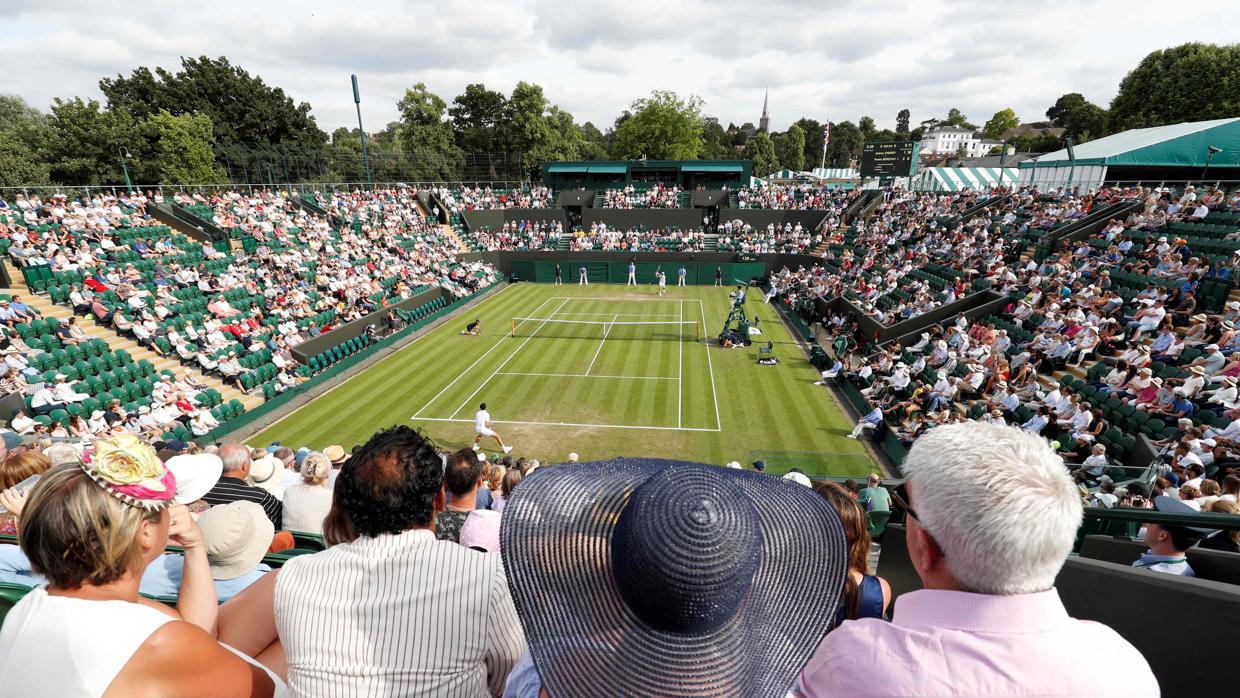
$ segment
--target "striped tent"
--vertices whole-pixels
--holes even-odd
[[[852,168],[814,168],[811,173],[816,177],[822,179],[856,179],[859,175],[858,169]]]
[[[1009,186],[1016,183],[1019,170],[1015,168],[967,168],[935,167],[923,169],[914,180],[914,189],[924,191],[938,191],[953,192],[969,189],[976,191],[986,191],[998,186],[1001,178],[1003,183]]]
[[[769,175],[768,179],[775,181],[792,181],[790,180],[802,181],[812,179],[814,176],[807,172],[788,169],[783,169]]]

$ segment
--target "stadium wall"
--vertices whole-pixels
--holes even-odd
[[[309,358],[346,342],[362,334],[367,326],[385,323],[388,309],[385,308],[353,321],[342,325],[328,332],[306,341],[292,348],[291,352],[296,360],[303,364],[308,363]],[[442,287],[435,287],[388,307],[408,311],[439,298],[452,295]]]
[[[556,208],[507,208],[503,209],[477,210],[462,212],[461,219],[467,231],[472,231],[486,226],[497,231],[506,221],[547,221],[560,223],[567,231],[569,224],[565,210]]]

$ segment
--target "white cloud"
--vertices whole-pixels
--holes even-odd
[[[1149,51],[1189,41],[1233,42],[1240,15],[1237,3],[1193,3],[1175,8],[1173,21],[1156,21],[1169,10],[1150,0],[1093,0],[1055,7],[1031,0],[899,0],[895,2],[768,0],[573,2],[566,0],[381,0],[351,7],[332,2],[270,3],[230,0],[194,5],[156,0],[132,0],[123,6],[87,0],[54,2],[0,1],[0,64],[7,66],[4,88],[43,108],[55,97],[100,97],[97,80],[142,65],[176,69],[181,55],[223,55],[299,100],[309,102],[324,130],[356,123],[347,75],[359,74],[367,129],[379,129],[397,117],[395,104],[406,87],[421,81],[449,101],[472,81],[508,93],[519,79],[541,84],[550,100],[604,129],[633,100],[657,88],[698,95],[723,123],[757,122],[765,89],[770,87],[773,128],[781,129],[801,116],[838,121],[868,115],[890,128],[899,109],[910,108],[915,122],[957,107],[979,124],[1000,108],[1013,107],[1024,120],[1038,120],[1059,95],[1073,91],[1106,106],[1124,75]]]

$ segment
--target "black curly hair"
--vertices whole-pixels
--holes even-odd
[[[414,527],[431,525],[434,517],[433,501],[443,485],[443,462],[433,442],[422,433],[407,426],[395,426],[374,434],[343,466],[334,487],[332,515],[342,515],[352,532],[361,536],[373,537],[386,533],[400,533]]]

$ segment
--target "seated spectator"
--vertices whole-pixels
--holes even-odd
[[[323,453],[311,452],[304,457],[300,471],[302,483],[289,487],[284,491],[283,506],[283,523],[288,530],[302,532],[322,534],[324,521],[330,510],[332,501],[332,490],[327,487],[331,471],[331,463]]]
[[[463,449],[448,456],[444,472],[444,489],[450,498],[445,509],[437,514],[435,527],[437,539],[459,543],[460,532],[469,514],[477,508],[478,493],[483,484],[484,456],[470,449]]]
[[[251,464],[250,451],[244,444],[228,443],[219,447],[218,456],[222,462],[222,475],[214,487],[201,498],[211,506],[239,501],[252,501],[263,507],[264,511],[276,530],[282,530],[282,505],[279,499],[267,491],[249,484],[246,480],[249,475]]]
[[[261,561],[271,545],[274,529],[260,506],[252,502],[239,501],[212,507],[198,518],[197,523],[204,539],[216,595],[220,603],[226,602],[272,569]],[[177,553],[165,553],[148,564],[141,578],[140,592],[152,596],[175,596],[182,585],[186,557]]]
[[[1240,530],[1222,530],[1209,535],[1200,542],[1198,547],[1203,549],[1218,550],[1230,552],[1240,552]],[[1234,515],[1240,515],[1240,505],[1234,500],[1225,500],[1220,498],[1207,507],[1208,513],[1214,513]]]
[[[335,484],[333,506],[324,527],[330,546],[325,552],[292,558],[278,573],[273,590],[274,616],[287,658],[289,687],[298,695],[398,695],[416,685],[418,693],[428,695],[499,695],[509,671],[526,646],[499,559],[434,538],[435,515],[445,508],[442,461],[433,444],[416,431],[402,425],[375,434],[344,465]]]
[[[283,694],[283,684],[260,664],[227,646],[222,624],[220,640],[211,635],[221,611],[211,590],[210,570],[202,534],[183,507],[171,503],[176,481],[149,449],[98,448],[90,464],[66,463],[47,472],[32,493],[22,514],[22,550],[29,558],[33,572],[46,577],[48,585],[31,591],[9,611],[0,640],[0,695],[137,695],[153,693],[168,695],[267,696]],[[138,581],[146,564],[159,555],[169,539],[185,548],[185,579],[175,611],[138,595]]]
[[[845,622],[829,634],[796,686],[804,696],[1045,695],[1159,695],[1158,684],[1141,654],[1119,635],[1101,624],[1070,619],[1052,584],[1072,547],[1082,516],[1082,502],[1062,463],[1045,440],[1013,428],[969,423],[932,428],[916,441],[903,464],[910,492],[906,533],[909,557],[925,588],[902,594],[891,624],[871,618]],[[1094,656],[1105,655],[1123,672],[1097,672]],[[995,497],[996,486],[1006,496]]]
[[[847,542],[836,513],[824,498],[803,486],[739,469],[651,460],[619,459],[549,469],[529,478],[509,501],[502,533],[502,554],[531,650],[511,676],[505,695],[594,696],[641,695],[783,697],[813,650],[833,624],[847,567]],[[787,525],[795,520],[797,529],[815,532],[788,548]]]
[[[47,456],[34,450],[12,455],[0,462],[0,503],[4,508],[4,513],[0,513],[0,534],[13,535],[17,534],[17,522],[24,503],[34,485],[29,483],[19,490],[16,486],[35,476],[40,476],[53,465]]]
[[[819,480],[813,482],[812,487],[835,508],[840,517],[848,544],[849,567],[837,613],[836,624],[859,618],[884,618],[892,597],[890,586],[886,580],[868,573],[871,538],[869,534],[867,517],[862,500],[855,499],[851,492],[838,483]],[[866,496],[866,490],[884,489],[873,485],[862,491],[863,501]],[[872,490],[869,494],[870,501],[880,498]]]
[[[1185,576],[1196,576],[1187,560],[1184,553],[1202,539],[1217,532],[1213,529],[1201,527],[1146,523],[1144,540],[1150,548],[1131,566],[1162,573]],[[1186,514],[1197,514],[1200,509],[1166,495],[1153,497],[1153,508],[1159,512]],[[1190,489],[1186,484],[1181,490]],[[1194,497],[1196,488],[1191,488]]]

